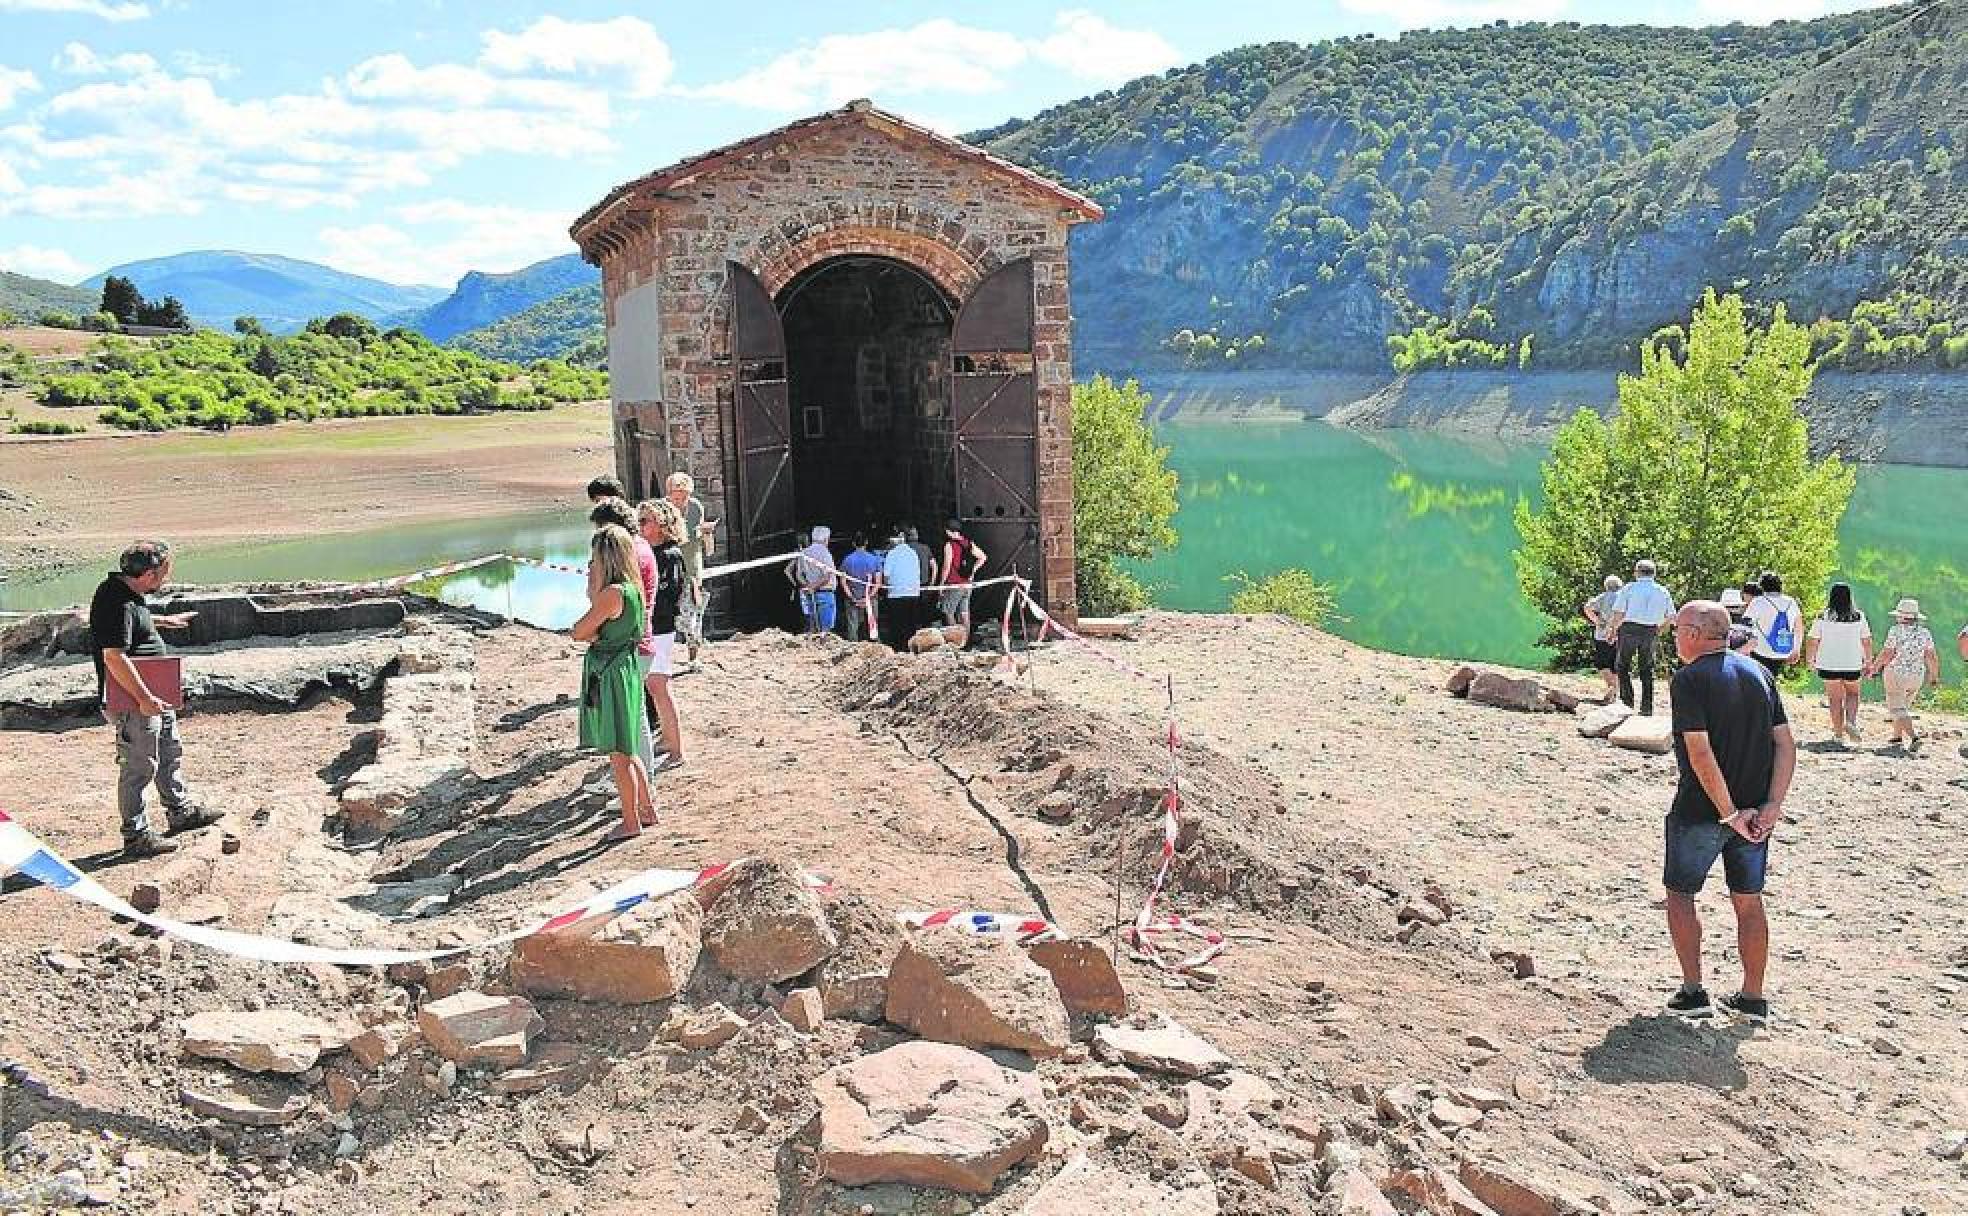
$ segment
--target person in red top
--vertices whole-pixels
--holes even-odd
[[[943,581],[947,588],[940,596],[939,608],[947,624],[962,624],[968,630],[970,619],[971,584],[977,571],[982,568],[988,557],[984,550],[966,537],[962,531],[960,521],[954,517],[946,519],[940,565]]]
[[[610,525],[621,526],[631,536],[645,607],[645,613],[636,653],[641,681],[646,688],[657,647],[650,625],[649,611],[655,602],[658,586],[658,567],[653,548],[640,529],[637,511],[624,498],[611,496],[599,499],[589,515],[590,522],[598,529]],[[658,719],[652,702],[645,705],[645,732],[639,753],[646,772],[653,775],[657,771],[653,740],[649,729]]]

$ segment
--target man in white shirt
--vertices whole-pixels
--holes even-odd
[[[1751,656],[1775,676],[1781,675],[1783,667],[1797,657],[1804,640],[1800,606],[1795,599],[1783,593],[1783,581],[1776,572],[1765,570],[1759,577],[1760,594],[1749,604],[1745,618],[1754,634]]]
[[[882,598],[880,627],[884,639],[897,650],[906,650],[909,640],[921,623],[919,608],[922,570],[917,556],[898,528],[884,557],[881,585]]]
[[[1618,591],[1613,600],[1610,624],[1616,643],[1616,663],[1621,702],[1634,707],[1633,666],[1638,660],[1641,690],[1638,712],[1645,717],[1652,714],[1657,648],[1661,629],[1675,614],[1676,606],[1670,593],[1655,581],[1656,565],[1651,559],[1640,559],[1634,567],[1634,580]]]

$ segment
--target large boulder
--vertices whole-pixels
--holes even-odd
[[[1612,744],[1619,747],[1652,754],[1666,754],[1672,751],[1673,741],[1671,719],[1663,715],[1636,715],[1624,719],[1607,737]]]
[[[520,939],[512,956],[511,977],[518,990],[531,996],[562,997],[616,1004],[643,1004],[671,998],[687,984],[700,954],[703,913],[695,897],[686,891],[658,901],[647,901],[614,917]]]
[[[1477,670],[1468,665],[1461,665],[1452,671],[1445,683],[1446,690],[1453,696],[1464,697],[1468,695],[1471,684],[1477,676]]]
[[[1141,1173],[1094,1163],[1083,1155],[1074,1158],[1020,1209],[1019,1216],[1115,1216],[1122,1213],[1137,1216],[1218,1216],[1219,1202],[1213,1183],[1200,1171],[1186,1179],[1157,1181]]]
[[[718,878],[719,886],[704,918],[702,943],[720,969],[742,979],[776,982],[804,974],[833,954],[840,944],[816,893],[809,888],[798,869],[771,861],[753,860],[737,864]]]
[[[816,1078],[813,1089],[819,1106],[819,1167],[824,1177],[850,1187],[891,1182],[987,1195],[1004,1172],[1040,1152],[1050,1133],[1042,1114],[1043,1092],[1036,1076],[1014,1072],[967,1048],[914,1040],[836,1067]]]
[[[1552,708],[1546,699],[1544,687],[1536,679],[1511,677],[1498,672],[1485,671],[1478,674],[1468,687],[1467,697],[1472,702],[1520,712],[1547,712]]]
[[[1065,1008],[1050,974],[1008,939],[932,930],[906,939],[888,974],[886,1020],[931,1040],[977,1048],[1008,1048],[1042,1056],[1058,1055],[1068,1044],[1070,1030]]]
[[[1608,703],[1587,709],[1579,715],[1576,729],[1581,736],[1589,738],[1604,738],[1610,735],[1636,711],[1618,700]]]
[[[528,1000],[515,996],[495,996],[476,991],[465,991],[424,1005],[418,1013],[418,1028],[425,1041],[443,1058],[461,1064],[487,1064],[510,1067],[525,1062],[533,1036],[544,1030],[544,1021]]]
[[[1187,1077],[1202,1077],[1228,1069],[1233,1062],[1216,1047],[1170,1018],[1157,1023],[1144,1025],[1113,1024],[1101,1026],[1094,1033],[1094,1051],[1104,1059],[1139,1069],[1164,1072]]]
[[[1111,955],[1101,942],[1090,939],[1065,939],[1039,942],[1029,948],[1027,956],[1049,973],[1065,1007],[1071,1013],[1123,1017],[1128,1012],[1128,997]]]
[[[344,1048],[353,1032],[351,1028],[340,1028],[319,1018],[282,1009],[251,1012],[217,1011],[197,1014],[181,1021],[184,1051],[189,1055],[222,1061],[249,1072],[297,1074],[314,1067],[322,1054]]]

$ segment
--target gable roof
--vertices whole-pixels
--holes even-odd
[[[983,150],[880,109],[864,98],[669,165],[616,187],[574,221],[569,230],[578,245],[584,235],[620,203],[636,195],[669,190],[719,169],[728,163],[791,138],[798,139],[829,126],[857,123],[907,142],[923,143],[971,162],[1049,197],[1078,216],[1079,220],[1100,220],[1105,212],[1090,199],[1032,171]]]

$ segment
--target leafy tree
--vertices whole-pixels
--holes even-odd
[[[99,311],[110,314],[123,324],[138,324],[140,313],[144,305],[144,299],[133,280],[123,276],[109,275],[103,282]]]
[[[177,329],[187,329],[191,327],[191,322],[180,300],[173,296],[165,296],[162,300],[154,303],[146,301],[141,304],[138,311],[139,323],[148,326]]]
[[[238,334],[263,337],[268,335],[264,325],[257,317],[250,315],[242,315],[235,318],[233,324],[234,331]]]
[[[1611,424],[1582,409],[1561,431],[1542,473],[1545,503],[1539,511],[1520,501],[1515,518],[1523,544],[1516,555],[1520,586],[1551,623],[1543,639],[1565,662],[1581,659],[1590,641],[1578,607],[1599,589],[1604,575],[1626,571],[1637,558],[1653,558],[1678,598],[1712,597],[1762,568],[1779,570],[1810,611],[1835,563],[1838,528],[1854,486],[1854,471],[1835,456],[1816,461],[1809,456],[1807,426],[1796,407],[1810,385],[1809,335],[1777,309],[1766,329],[1751,324],[1742,299],[1710,290],[1686,330],[1683,355],[1653,343],[1642,351],[1641,372],[1619,378],[1619,412]]]
[[[1075,493],[1074,518],[1079,610],[1094,616],[1139,609],[1148,603],[1147,589],[1117,566],[1120,559],[1144,560],[1177,539],[1170,522],[1177,508],[1177,475],[1167,467],[1168,448],[1157,446],[1146,419],[1151,400],[1133,379],[1119,385],[1103,375],[1074,387],[1072,409]]]

